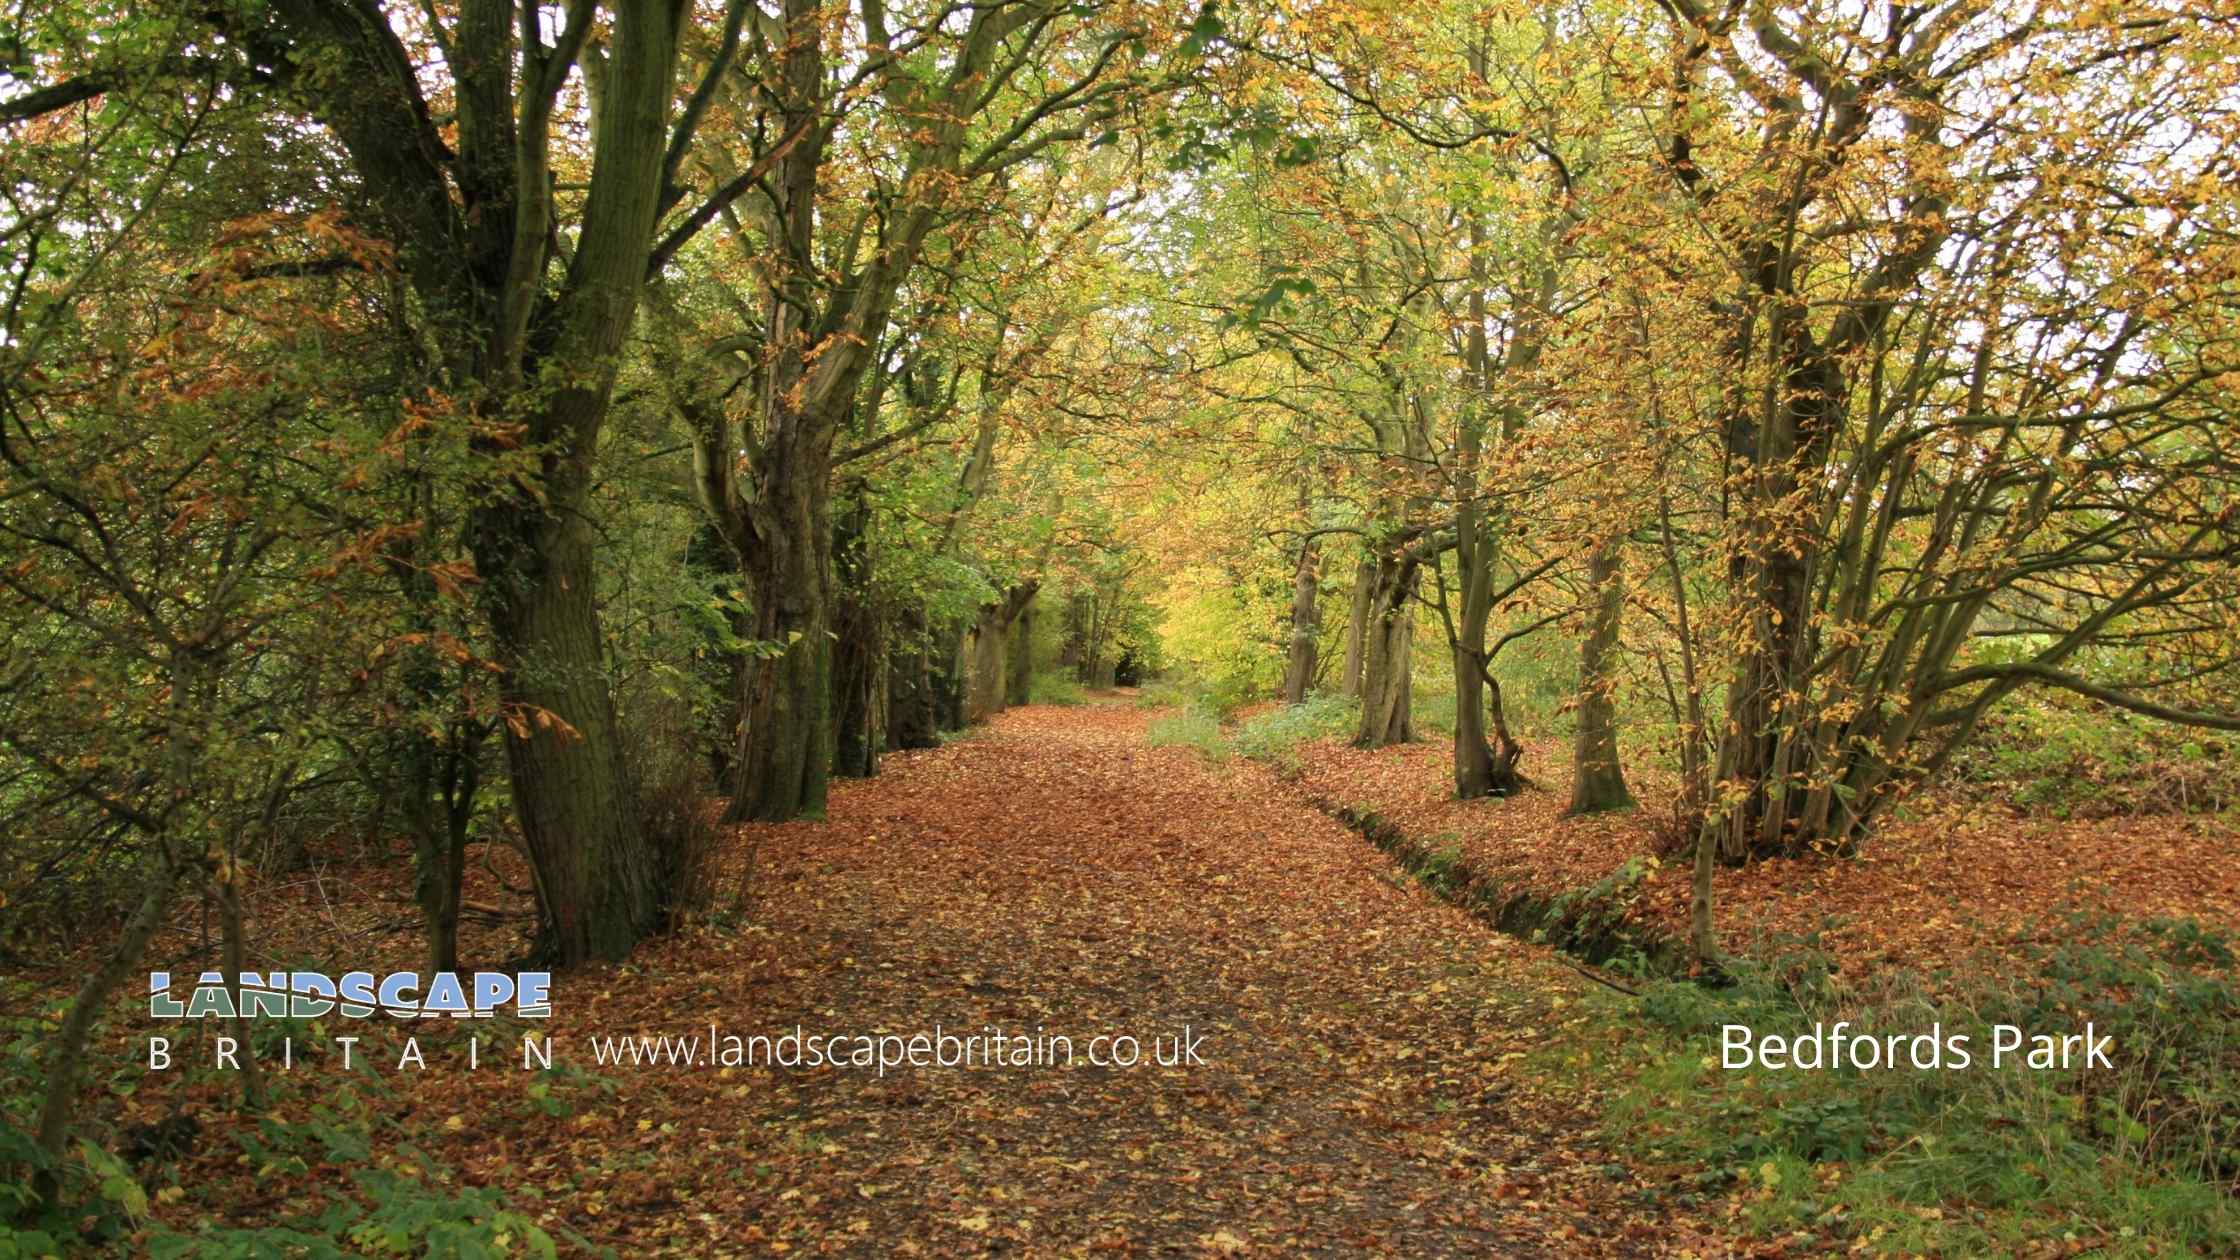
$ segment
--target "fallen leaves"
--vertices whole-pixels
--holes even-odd
[[[837,785],[826,821],[740,827],[730,857],[757,852],[751,905],[737,929],[701,928],[648,944],[626,965],[558,976],[547,1034],[568,1074],[545,1079],[507,1067],[384,1075],[415,1141],[469,1184],[503,1187],[544,1225],[632,1255],[1397,1255],[1627,1256],[1717,1250],[1705,1223],[1648,1200],[1595,1138],[1596,1104],[1571,1081],[1535,1078],[1527,1056],[1565,1033],[1579,979],[1539,949],[1500,935],[1414,886],[1385,883],[1388,860],[1249,762],[1209,768],[1187,751],[1145,749],[1143,713],[1101,706],[1013,710],[976,738],[890,759],[880,778]],[[853,1034],[999,1028],[1073,1037],[1071,1066],[843,1070],[588,1068],[591,1035],[786,1031],[798,1025]],[[212,1151],[195,1166],[179,1219],[220,1218],[256,1200],[249,1174]],[[307,953],[342,935],[297,900],[273,905],[258,931],[270,948]],[[1085,1062],[1087,1038],[1122,1033],[1142,1038],[1146,1060],[1131,1069]],[[1149,1049],[1186,1026],[1205,1036],[1202,1067],[1159,1067]],[[476,926],[468,956],[502,957],[512,942]],[[386,868],[347,876],[392,893],[405,872]],[[416,942],[404,934],[376,939],[407,966]]]
[[[2067,822],[2022,816],[1968,802],[1931,798],[1916,803],[1914,817],[1887,822],[1870,838],[1860,858],[1762,862],[1716,872],[1720,931],[1731,942],[1813,937],[1846,967],[1939,966],[1962,953],[2005,949],[2026,928],[2075,907],[2114,909],[2133,916],[2187,916],[2240,928],[2240,833],[2212,815]],[[1364,752],[1335,740],[1302,745],[1294,790],[1306,798],[1373,814],[1411,837],[1455,837],[1460,870],[1545,899],[1592,888],[1638,858],[1646,871],[1625,916],[1639,936],[1684,941],[1688,921],[1690,873],[1685,863],[1655,864],[1651,829],[1657,810],[1567,817],[1569,749],[1552,742],[1531,749],[1538,783],[1508,800],[1456,801],[1451,792],[1451,747],[1434,740]],[[1656,800],[1671,784],[1636,784],[1643,799]]]

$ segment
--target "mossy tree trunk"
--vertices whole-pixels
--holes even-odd
[[[833,669],[834,773],[846,777],[869,777],[877,773],[878,754],[886,742],[887,621],[871,597],[871,557],[865,544],[870,512],[857,485],[849,495],[839,521],[834,544],[838,589]]]
[[[964,716],[968,725],[986,721],[1006,707],[1010,676],[1007,655],[1013,625],[1034,598],[1040,581],[1029,581],[1009,588],[997,602],[983,607],[967,637],[970,666]]]
[[[746,563],[755,605],[755,638],[771,647],[748,667],[740,747],[738,791],[726,816],[733,820],[780,821],[823,813],[835,743],[831,565],[824,472],[796,472],[778,481],[789,492],[768,510]]]
[[[1513,795],[1523,784],[1518,768],[1524,750],[1507,728],[1503,692],[1489,665],[1488,626],[1492,601],[1493,544],[1474,506],[1459,513],[1460,534],[1471,541],[1457,546],[1456,553],[1462,576],[1461,608],[1452,648],[1456,693],[1453,766],[1456,797],[1465,800]]]
[[[921,749],[939,746],[938,704],[928,644],[933,635],[925,623],[922,609],[906,608],[897,627],[897,639],[888,663],[889,709],[886,743],[890,750]]]
[[[594,9],[572,9],[553,42],[526,46],[507,6],[479,0],[461,5],[442,53],[455,80],[454,134],[443,134],[424,92],[419,61],[390,27],[347,6],[279,0],[264,6],[213,9],[208,20],[283,87],[296,92],[347,154],[361,182],[364,217],[391,241],[442,369],[490,427],[475,453],[489,458],[491,495],[466,524],[494,641],[512,795],[545,910],[548,951],[560,964],[624,956],[657,921],[654,873],[632,824],[632,789],[622,764],[595,597],[590,489],[620,352],[649,272],[659,267],[653,232],[666,205],[666,155],[690,138],[670,131],[683,9],[668,0],[610,0],[596,64],[584,68],[597,107],[591,111],[591,169],[569,255],[561,256],[549,150],[554,105],[592,35]],[[521,476],[521,451],[535,451],[535,477]]]
[[[1579,689],[1575,708],[1576,724],[1573,753],[1574,773],[1570,812],[1578,814],[1630,808],[1635,803],[1621,768],[1615,695],[1617,662],[1625,592],[1621,565],[1623,539],[1614,535],[1602,541],[1590,554],[1587,626],[1581,641]]]
[[[1414,628],[1412,602],[1418,577],[1418,560],[1404,551],[1393,551],[1378,558],[1364,625],[1364,652],[1361,719],[1354,742],[1357,747],[1373,749],[1410,741],[1413,737],[1411,714],[1412,688],[1411,654]]]
[[[1366,631],[1377,569],[1373,560],[1366,553],[1357,561],[1350,591],[1342,677],[1340,690],[1343,696],[1356,699],[1361,698],[1366,647]]]
[[[1288,704],[1302,703],[1314,680],[1321,630],[1319,610],[1319,542],[1311,536],[1301,544],[1294,572],[1289,646],[1281,698]]]
[[[1014,622],[1008,653],[1008,675],[1005,690],[1007,704],[1019,705],[1031,702],[1032,680],[1034,673],[1033,647],[1036,600],[1030,597],[1020,610]]]

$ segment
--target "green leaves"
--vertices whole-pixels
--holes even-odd
[[[1199,58],[1211,44],[1225,34],[1226,27],[1219,15],[1217,4],[1209,2],[1199,12],[1190,29],[1189,34],[1180,46],[1180,52],[1186,58]]]
[[[1313,279],[1296,273],[1296,269],[1284,266],[1277,269],[1280,274],[1243,310],[1227,313],[1219,322],[1220,327],[1255,329],[1279,311],[1289,311],[1293,297],[1306,297],[1318,291]]]

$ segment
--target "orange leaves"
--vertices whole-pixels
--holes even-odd
[[[557,715],[548,710],[537,706],[516,702],[505,705],[502,716],[508,729],[516,739],[528,741],[533,731],[550,732],[563,742],[572,742],[582,739],[581,732]]]
[[[425,571],[441,595],[454,600],[463,600],[468,586],[478,584],[480,580],[471,557],[429,565]]]
[[[465,664],[476,660],[474,653],[461,641],[446,632],[415,632],[394,636],[386,640],[376,649],[373,659],[377,663],[386,659],[400,649],[426,647],[440,657],[454,664]],[[484,666],[494,670],[501,668],[493,662],[483,661]]]
[[[272,211],[237,217],[225,223],[211,249],[220,266],[197,276],[198,282],[215,283],[224,278],[232,288],[246,282],[351,268],[371,271],[386,268],[394,261],[394,247],[387,242],[354,229],[339,207],[329,207],[307,214]]]
[[[376,525],[349,536],[330,556],[326,564],[314,568],[308,575],[315,579],[331,578],[347,569],[370,569],[393,558],[391,553],[394,544],[419,537],[424,528],[424,522],[414,520]]]

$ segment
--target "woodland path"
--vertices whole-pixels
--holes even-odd
[[[670,940],[631,964],[647,977],[599,994],[596,1026],[696,1033],[681,1013],[708,1010],[725,1031],[913,1032],[994,1027],[1071,1035],[1077,1066],[873,1071],[637,1070],[615,1077],[614,1139],[648,1154],[588,1179],[602,1214],[564,1213],[562,1223],[624,1250],[680,1254],[1041,1255],[1656,1255],[1706,1251],[1592,1140],[1591,1115],[1529,1065],[1586,981],[1542,950],[1497,934],[1400,879],[1383,855],[1246,763],[1211,767],[1188,751],[1145,746],[1146,714],[1111,701],[1082,708],[1022,708],[946,748],[892,758],[879,778],[839,788],[828,821],[744,829],[757,854],[747,929]],[[1103,1069],[1077,1062],[1099,1032],[1152,1038],[1188,1025],[1201,1036],[1202,1067]]]

